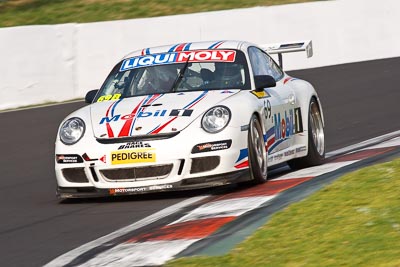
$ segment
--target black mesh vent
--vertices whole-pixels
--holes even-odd
[[[129,168],[119,169],[101,170],[100,173],[110,180],[131,180],[151,178],[160,179],[164,178],[172,171],[173,164],[169,164],[167,165],[150,166],[142,167]]]
[[[62,173],[65,179],[70,182],[79,183],[85,183],[89,182],[84,171],[84,168],[65,168],[67,169],[62,169]]]
[[[216,168],[219,165],[220,161],[220,157],[218,156],[208,156],[210,157],[193,158],[190,172],[191,174],[196,173],[198,173],[212,170]]]

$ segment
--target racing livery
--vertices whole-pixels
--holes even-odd
[[[316,92],[311,84],[303,80],[292,78],[282,71],[282,53],[301,51],[306,51],[308,56],[312,56],[312,42],[307,41],[269,45],[259,47],[248,42],[232,41],[186,43],[143,49],[129,54],[115,66],[100,89],[87,92],[86,102],[90,104],[68,115],[60,125],[56,140],[55,157],[55,169],[57,181],[57,193],[60,198],[107,196],[207,187],[247,181],[255,184],[267,182],[267,167],[286,162],[294,169],[321,164],[325,156],[324,125],[321,104]],[[278,54],[280,65],[276,64],[270,54]]]

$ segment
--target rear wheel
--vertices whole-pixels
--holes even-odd
[[[322,117],[319,106],[315,98],[312,98],[310,102],[308,120],[308,153],[306,157],[290,160],[287,164],[293,169],[298,169],[313,166],[320,165],[324,162],[325,156],[325,145],[324,130],[323,126]]]
[[[257,116],[253,115],[251,119],[249,124],[248,139],[249,165],[253,183],[258,184],[266,182],[267,178],[267,154],[262,130],[261,125]]]

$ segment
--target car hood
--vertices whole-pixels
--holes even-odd
[[[177,132],[182,130],[186,127],[195,119],[210,108],[227,98],[239,92],[241,90],[229,90],[206,91],[158,94],[126,98],[116,101],[98,102],[91,105],[90,109],[91,119],[94,136],[101,139],[118,138],[171,133]]]

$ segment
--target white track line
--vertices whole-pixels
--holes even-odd
[[[347,153],[362,149],[370,146],[379,144],[389,140],[400,136],[400,130],[394,132],[383,135],[373,138],[367,140],[356,144],[352,145],[327,153],[326,156],[328,158],[338,155]]]
[[[192,197],[162,210],[143,219],[137,222],[120,229],[107,235],[85,244],[77,248],[62,255],[45,265],[49,267],[52,266],[62,266],[67,264],[79,256],[88,251],[92,249],[110,241],[114,239],[122,236],[134,230],[138,229],[163,218],[167,216],[175,213],[182,209],[206,198],[210,195],[206,195],[204,196]]]

